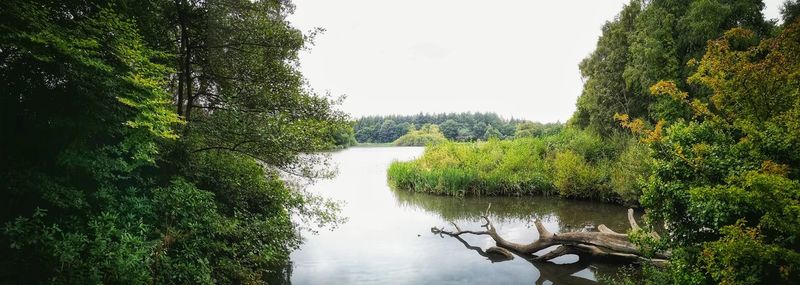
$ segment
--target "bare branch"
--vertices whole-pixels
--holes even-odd
[[[629,208],[627,213],[629,222],[632,229],[632,230],[637,231],[642,229],[638,226],[638,225],[634,217],[634,210],[631,208]]]
[[[461,234],[490,235],[498,247],[533,261],[548,261],[556,257],[568,254],[576,254],[583,258],[591,258],[618,262],[641,263],[652,263],[658,265],[668,264],[667,258],[668,254],[656,254],[656,258],[646,257],[637,246],[630,241],[628,235],[615,232],[604,225],[600,225],[597,232],[576,232],[554,233],[548,230],[540,220],[534,220],[534,224],[539,235],[539,239],[527,244],[522,244],[509,241],[498,234],[488,215],[491,203],[482,217],[486,222],[482,227],[487,229],[483,231],[476,231],[462,230],[455,222],[450,222],[456,231],[450,231],[434,227],[430,230],[435,234],[444,234],[458,238]],[[633,229],[640,230],[633,216],[632,208],[628,213],[629,221]],[[536,253],[552,246],[558,246],[555,250],[536,257]],[[494,251],[501,251],[499,248]]]

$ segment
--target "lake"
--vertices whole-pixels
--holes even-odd
[[[547,228],[554,232],[579,230],[604,223],[615,231],[622,232],[627,230],[626,208],[615,205],[547,197],[488,197],[462,198],[434,196],[393,190],[387,184],[386,169],[393,160],[410,160],[422,154],[424,147],[384,147],[362,148],[355,147],[333,153],[331,157],[340,170],[335,178],[318,182],[310,187],[310,191],[326,197],[345,202],[341,213],[349,220],[332,231],[322,230],[316,235],[305,234],[304,244],[291,255],[292,264],[289,269],[290,283],[295,285],[312,284],[595,284],[598,275],[616,272],[620,266],[579,261],[577,256],[562,256],[549,263],[532,263],[518,257],[509,261],[495,262],[483,256],[476,246],[485,250],[495,244],[488,236],[462,235],[464,243],[452,237],[435,235],[429,229],[434,226],[452,228],[448,221],[454,221],[463,229],[481,230],[480,216],[491,202],[490,216],[501,235],[515,242],[530,242],[539,237],[531,220],[540,218]]]

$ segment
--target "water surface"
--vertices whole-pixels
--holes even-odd
[[[317,235],[307,235],[303,245],[291,255],[290,281],[293,285],[312,284],[594,284],[598,274],[614,273],[618,266],[582,262],[575,255],[559,257],[555,262],[567,264],[531,263],[520,258],[502,262],[495,262],[481,255],[481,250],[495,245],[489,236],[463,236],[463,242],[451,237],[432,234],[429,229],[433,226],[449,226],[449,220],[458,223],[462,229],[480,229],[479,217],[491,202],[490,216],[501,235],[515,242],[530,242],[539,237],[531,221],[535,218],[543,220],[546,227],[553,232],[582,229],[592,225],[605,224],[612,229],[623,232],[628,228],[625,208],[613,205],[544,197],[506,197],[460,198],[435,196],[391,190],[387,183],[386,170],[393,160],[410,160],[422,154],[423,147],[379,147],[375,148],[352,148],[334,153],[333,158],[340,170],[336,178],[319,182],[311,187],[311,191],[327,197],[345,202],[342,213],[350,220],[333,231],[322,231]]]

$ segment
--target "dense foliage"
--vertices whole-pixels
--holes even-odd
[[[0,281],[16,284],[61,283],[91,284],[108,283],[140,284],[163,283],[195,284],[260,283],[272,267],[282,266],[300,238],[289,216],[295,214],[327,223],[336,218],[315,205],[316,198],[308,196],[283,180],[291,173],[305,177],[325,175],[329,171],[315,167],[322,157],[302,154],[334,147],[336,133],[348,133],[344,115],[333,109],[334,101],[313,94],[305,88],[294,60],[309,38],[289,25],[285,18],[293,6],[286,1],[212,0],[116,1],[3,1],[0,5],[0,129],[0,188],[5,196],[0,202]]]
[[[332,128],[330,135],[333,139],[334,144],[336,149],[340,149],[349,147],[357,145],[358,143],[355,138],[355,133],[352,124],[353,123],[342,125]]]
[[[425,125],[419,130],[412,128],[408,131],[408,133],[402,136],[393,142],[394,145],[399,146],[424,146],[442,143],[447,141],[447,140],[439,129],[437,125]]]
[[[463,196],[468,195],[493,195],[558,194],[566,197],[635,203],[640,189],[644,182],[644,170],[628,171],[636,167],[647,168],[648,152],[646,148],[627,146],[636,142],[620,137],[617,144],[605,144],[600,137],[586,132],[571,129],[554,135],[534,138],[524,138],[503,141],[495,139],[479,143],[445,143],[428,147],[422,157],[414,161],[393,163],[388,170],[390,181],[397,188],[443,195]]]
[[[666,97],[692,110],[692,116],[666,122],[663,131],[652,130],[648,143],[654,151],[655,167],[642,199],[652,218],[665,221],[671,235],[665,242],[670,246],[700,254],[683,256],[680,262],[699,266],[692,272],[670,271],[672,278],[695,274],[697,283],[714,282],[733,284],[786,283],[800,278],[800,227],[800,130],[800,21],[788,25],[775,37],[758,41],[756,33],[745,29],[731,29],[722,38],[709,42],[706,54],[696,65],[696,72],[687,79],[689,83],[709,90],[709,96],[689,95],[671,82],[660,82],[652,87],[654,95]]]
[[[459,113],[437,114],[420,114],[404,116],[395,115],[387,116],[368,116],[356,120],[354,128],[357,141],[361,143],[388,143],[393,142],[413,128],[419,129],[426,125],[437,125],[447,139],[455,141],[468,141],[485,140],[494,136],[501,138],[513,137],[519,124],[530,123],[523,120],[514,119],[506,120],[493,113]],[[557,123],[544,125],[540,124],[529,125],[529,129],[550,129],[562,125]]]
[[[736,27],[746,27],[761,35],[769,34],[772,29],[771,22],[765,21],[761,12],[764,7],[763,1],[749,0],[713,0],[683,1],[665,0],[641,1],[634,0],[624,7],[617,17],[604,25],[602,35],[598,40],[596,50],[581,62],[579,66],[585,82],[583,91],[577,102],[577,109],[570,121],[572,125],[604,135],[619,131],[621,127],[614,119],[615,114],[626,114],[633,118],[641,118],[651,123],[666,117],[674,118],[686,115],[688,111],[663,97],[652,97],[649,91],[650,86],[661,80],[672,80],[680,87],[687,87],[686,77],[693,72],[692,67],[685,64],[690,60],[698,60],[704,53],[707,40],[721,37],[726,30]],[[685,88],[691,94],[707,92],[699,88]]]
[[[564,129],[564,124],[558,123],[551,123],[529,122],[522,122],[518,124],[517,123],[513,138],[541,137],[545,136],[554,135],[560,132]]]

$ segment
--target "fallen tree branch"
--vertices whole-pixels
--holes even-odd
[[[498,234],[496,229],[488,216],[491,205],[490,203],[485,213],[481,217],[486,222],[482,227],[486,230],[479,231],[463,230],[456,224],[451,222],[456,231],[449,231],[442,228],[432,227],[431,231],[436,234],[458,237],[463,234],[482,235],[489,235],[495,242],[498,247],[508,250],[531,261],[549,261],[557,257],[569,254],[575,254],[582,258],[588,258],[613,262],[632,263],[649,263],[657,265],[663,265],[667,263],[668,254],[658,253],[653,257],[646,257],[639,248],[631,242],[627,234],[618,233],[601,224],[596,232],[577,232],[553,233],[546,229],[540,220],[533,221],[539,235],[538,239],[530,243],[524,244],[509,241]],[[642,231],[635,219],[633,209],[628,209],[628,219],[633,231]],[[557,245],[556,249],[541,255],[537,255],[538,252]],[[654,232],[650,236],[659,237]]]
[[[627,216],[632,230],[641,230],[641,229],[638,225],[634,217],[634,210],[630,208],[629,208],[627,212]]]

